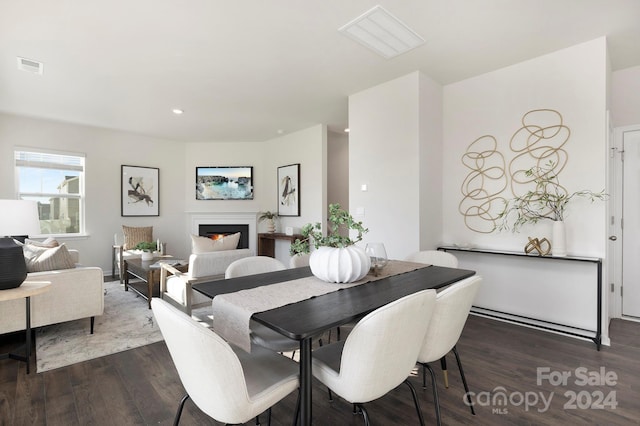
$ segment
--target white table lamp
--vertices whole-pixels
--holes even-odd
[[[12,236],[27,236],[40,234],[40,226],[37,202],[25,200],[0,200],[0,290],[2,290],[19,287],[26,278],[27,274],[26,265],[23,253],[22,247],[14,242]]]

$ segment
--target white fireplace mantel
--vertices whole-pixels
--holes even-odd
[[[248,225],[249,231],[249,248],[255,253],[257,253],[257,212],[187,212],[190,223],[191,234],[198,235],[200,225],[221,224],[235,224]]]

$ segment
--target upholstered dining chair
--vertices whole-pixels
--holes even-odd
[[[253,348],[250,353],[230,345],[213,331],[203,327],[190,317],[159,298],[152,298],[152,310],[166,343],[186,393],[180,402],[173,425],[178,425],[186,400],[190,398],[203,412],[217,421],[230,424],[244,423],[265,411],[269,410],[269,424],[271,407],[277,403],[299,387],[299,365],[294,361],[266,349],[258,347]]]
[[[312,361],[312,373],[321,382],[334,392],[357,407],[363,413],[365,424],[369,425],[369,417],[362,404],[378,399],[404,382],[411,390],[421,426],[424,422],[415,390],[407,378],[415,365],[422,341],[428,327],[435,302],[435,290],[425,290],[404,297],[379,308],[370,313],[358,322],[345,340],[314,349]]]
[[[225,274],[226,279],[269,272],[273,272],[287,269],[285,265],[277,259],[266,256],[251,256],[232,262],[227,268]],[[254,344],[270,349],[277,352],[292,352],[292,356],[299,347],[299,342],[288,338],[254,321],[250,321],[251,339]]]
[[[427,264],[430,264],[438,266],[456,268],[458,267],[458,259],[452,254],[448,252],[437,250],[425,250],[414,253],[406,258],[405,260],[408,261]]]
[[[449,286],[437,293],[434,311],[425,336],[424,342],[418,356],[418,362],[423,368],[423,388],[426,388],[426,370],[430,371],[437,420],[437,424],[441,425],[441,417],[435,375],[429,363],[442,359],[450,351],[454,352],[465,391],[465,401],[469,402],[471,413],[475,415],[474,409],[468,400],[469,390],[458,351],[456,345],[462,332],[478,289],[483,278],[476,275],[460,281]]]
[[[437,250],[425,250],[414,253],[406,258],[405,260],[413,262],[445,267],[458,268],[458,259],[452,254],[448,252]],[[444,383],[446,388],[449,388],[448,376],[448,372],[446,360],[446,356],[443,356],[440,361],[444,377]]]

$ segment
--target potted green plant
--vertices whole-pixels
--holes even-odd
[[[542,220],[549,220],[553,222],[552,252],[554,256],[566,256],[564,241],[564,219],[569,202],[578,197],[588,198],[591,202],[598,200],[605,200],[609,197],[604,191],[598,192],[593,192],[589,190],[580,190],[570,194],[560,183],[557,175],[554,170],[556,165],[554,161],[549,161],[542,167],[536,166],[525,171],[525,176],[531,179],[534,185],[532,189],[523,194],[505,202],[504,209],[497,217],[503,221],[495,228],[499,230],[511,230],[516,233],[524,225],[537,223]]]
[[[366,275],[370,268],[370,260],[363,249],[355,245],[369,229],[364,227],[361,221],[356,221],[348,212],[341,208],[340,204],[330,204],[328,220],[329,224],[327,235],[322,232],[322,227],[320,223],[309,223],[303,226],[301,230],[302,239],[297,239],[291,244],[290,251],[291,256],[303,253],[310,253],[309,265],[314,275],[325,281],[339,283],[356,281]],[[349,230],[353,230],[358,233],[354,238],[350,237]],[[313,245],[314,251],[310,252]]]
[[[139,242],[134,248],[134,249],[143,251],[142,252],[141,259],[144,260],[152,260],[153,258],[153,252],[157,250],[157,246],[156,242]]]
[[[275,232],[275,221],[278,217],[277,213],[272,212],[267,210],[268,211],[261,212],[259,218],[258,216],[258,221],[261,222],[266,220],[267,222],[267,230],[270,234]]]

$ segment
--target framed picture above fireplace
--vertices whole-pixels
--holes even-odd
[[[196,200],[253,200],[253,166],[208,166],[206,167],[196,167]]]
[[[300,216],[300,189],[299,185],[300,179],[300,163],[279,167],[277,173],[278,180],[277,184],[278,190],[278,216]]]

